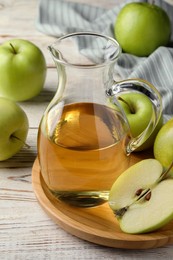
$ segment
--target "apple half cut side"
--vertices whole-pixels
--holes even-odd
[[[157,230],[166,224],[173,219],[173,179],[166,178],[162,178],[163,172],[163,168],[159,161],[155,159],[145,159],[136,164],[132,166],[123,173],[118,178],[113,185],[110,191],[109,200],[109,206],[113,211],[119,222],[121,230],[126,233],[135,234],[145,233]]]

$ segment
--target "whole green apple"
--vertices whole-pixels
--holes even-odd
[[[45,59],[40,49],[35,45],[31,42],[26,40],[20,39],[14,39],[4,42],[0,47],[0,96],[16,101],[22,101],[30,99],[35,96],[39,94],[42,89],[44,85],[46,74],[46,64]]]
[[[123,94],[118,98],[119,102],[125,113],[130,126],[132,137],[136,137],[144,131],[149,123],[152,116],[153,111],[153,107],[151,102],[149,98],[145,95],[141,93],[133,92],[128,92],[130,93]],[[136,151],[142,151],[147,149],[153,146],[155,138],[163,123],[163,118],[161,117],[154,131],[144,143],[144,144],[139,147]]]
[[[138,56],[147,56],[151,54],[154,50],[160,46],[166,46],[170,39],[171,31],[171,27],[170,20],[166,12],[160,7],[153,4],[146,3],[142,2],[131,2],[133,3],[126,4],[120,11],[115,22],[114,30],[115,36],[117,40],[122,47],[123,51]]]
[[[168,168],[171,164],[173,160],[173,118],[172,118],[164,124],[158,133],[155,140],[154,145],[154,157],[164,166],[162,167]],[[171,175],[173,176],[173,168],[171,171]]]
[[[17,103],[11,100],[4,98],[0,97],[0,109],[1,113],[0,120],[0,161],[1,161],[5,160],[11,157],[19,151],[23,146],[26,140],[27,135],[28,131],[28,119],[25,112],[24,111]]]

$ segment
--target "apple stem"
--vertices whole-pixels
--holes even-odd
[[[128,209],[129,206],[127,206],[116,210],[114,210],[114,213],[116,217],[122,217]]]
[[[162,174],[158,180],[158,182],[162,181],[163,179],[167,178],[167,176],[173,166],[173,160],[172,162],[168,168],[168,169],[165,170]]]
[[[125,103],[129,108],[131,113],[134,114],[135,112],[134,108],[132,106],[131,107],[129,103],[125,101],[122,97],[118,97],[118,101],[119,100]]]
[[[23,144],[28,150],[30,147],[30,146],[22,140],[16,136],[12,135],[11,137],[16,139],[23,143]]]
[[[12,47],[14,54],[18,54],[17,53],[13,45],[10,43],[11,48]]]

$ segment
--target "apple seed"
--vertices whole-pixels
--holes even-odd
[[[135,194],[137,196],[138,196],[142,193],[143,189],[141,188],[137,190]]]
[[[151,190],[150,192],[146,194],[145,199],[145,200],[149,201],[151,197]]]

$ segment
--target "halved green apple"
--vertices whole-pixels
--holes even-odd
[[[163,176],[163,168],[161,164],[155,159],[145,159],[127,169],[124,173],[120,175],[113,185],[110,191],[109,200],[109,204],[114,213],[118,220],[121,228],[124,232],[133,234],[150,232],[160,228],[173,219],[173,179],[166,178],[165,173]]]

